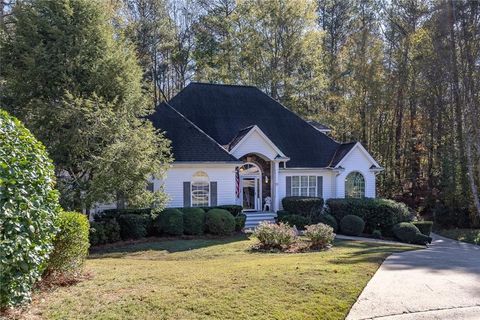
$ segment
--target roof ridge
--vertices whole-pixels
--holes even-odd
[[[237,87],[254,88],[258,89],[256,86],[252,85],[235,84],[231,84],[217,83],[207,82],[191,81],[187,86],[191,84],[204,85],[224,86]]]
[[[236,160],[239,160],[231,154],[222,146],[214,139],[206,133],[200,128],[196,125],[190,120],[177,110],[171,106],[168,102],[164,101],[164,102],[158,105],[160,106],[163,104],[174,111],[176,113],[183,119],[188,123],[191,125],[198,131],[210,140],[218,147],[232,158]]]

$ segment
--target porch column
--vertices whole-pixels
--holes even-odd
[[[278,191],[279,189],[279,162],[278,160],[274,160],[272,161],[273,165],[273,176],[272,174],[273,186],[272,207],[274,212],[279,211],[277,198],[279,193]]]

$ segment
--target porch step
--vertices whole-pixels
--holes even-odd
[[[273,223],[275,223],[275,219],[278,215],[276,213],[268,212],[247,212],[249,213],[245,213],[247,217],[245,225],[245,229],[253,229],[257,226],[262,222],[265,221]]]

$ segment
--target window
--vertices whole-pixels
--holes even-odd
[[[291,185],[291,196],[306,196],[317,197],[317,176],[292,176]]]
[[[346,178],[345,183],[345,197],[348,198],[361,198],[365,197],[365,182],[364,178],[362,174],[358,172],[350,172]]]
[[[192,179],[191,188],[191,207],[204,207],[209,206],[210,198],[210,187],[208,175],[204,171],[200,171],[195,173]]]

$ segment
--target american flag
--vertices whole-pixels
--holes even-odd
[[[236,195],[236,198],[239,198],[240,196],[240,182],[239,169],[240,168],[236,167],[235,172],[235,177],[236,187],[235,191]]]

